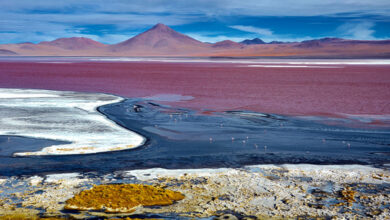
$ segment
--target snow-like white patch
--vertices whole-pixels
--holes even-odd
[[[3,183],[7,182],[7,179],[0,179],[0,185],[5,184]]]
[[[237,170],[236,169],[228,168],[219,168],[215,169],[211,168],[195,169],[172,169],[156,168],[152,168],[150,169],[132,170],[128,171],[124,171],[124,176],[133,176],[142,181],[145,181],[154,179],[162,177],[178,177],[183,176],[189,174],[194,174],[198,176],[205,176],[203,177],[210,176],[220,173],[226,173],[237,172]]]
[[[379,60],[373,59],[349,59],[351,60],[345,59],[347,60],[325,60],[299,61],[290,61],[286,62],[286,64],[303,65],[307,64],[311,65],[309,64],[315,65],[313,64],[333,65],[341,64],[350,65],[390,65],[390,59]]]
[[[192,96],[185,96],[177,94],[157,94],[152,96],[144,97],[145,99],[155,101],[164,101],[171,102],[186,101],[194,99],[194,97]]]
[[[70,186],[75,186],[79,185],[84,182],[87,182],[88,180],[87,178],[83,178],[83,176],[79,173],[65,173],[61,174],[54,174],[46,175],[46,179],[44,181],[45,183],[54,184],[60,184]]]
[[[253,67],[270,68],[344,68],[341,66],[327,66],[309,65],[248,65],[245,67]]]
[[[289,176],[311,176],[321,180],[343,182],[352,182],[364,179],[367,183],[375,183],[379,181],[372,177],[372,173],[381,172],[384,170],[382,169],[364,165],[323,165],[301,164],[292,164],[276,165],[270,164],[272,165],[255,165],[245,166],[239,169],[235,168],[210,168],[188,169],[168,169],[158,168],[124,171],[122,176],[129,177],[134,177],[142,181],[147,181],[160,178],[180,178],[189,175],[194,175],[200,177],[210,177],[222,174],[234,175],[242,171],[245,171],[251,173],[262,173],[268,170],[282,170],[287,171]]]
[[[81,177],[81,174],[79,173],[63,173],[61,174],[52,174],[46,175],[46,177],[45,182],[50,183],[57,182],[61,180],[66,180],[73,179]]]
[[[23,152],[15,153],[16,156],[45,155],[58,155],[81,154],[104,152],[122,150],[138,147],[144,143],[145,138],[131,131],[124,129],[97,111],[97,107],[108,104],[122,101],[123,99],[114,95],[91,93],[84,93],[61,91],[35,90],[9,89],[0,89],[0,97],[9,97],[7,98],[0,98],[0,111],[2,116],[0,119],[0,135],[13,135],[36,138],[49,139],[70,142],[69,144],[55,145],[47,147],[35,152]]]
[[[357,170],[361,171],[368,172],[380,171],[381,169],[366,165],[360,165],[356,164],[348,165],[323,165],[303,164],[285,164],[281,165],[255,165],[245,166],[245,168],[251,170],[255,170],[256,168],[263,169],[275,169],[279,168],[291,170],[298,170],[310,172],[310,171],[327,170],[351,171],[355,171]]]
[[[340,183],[354,182],[363,181],[367,183],[374,183],[381,182],[371,176],[373,175],[371,174],[383,171],[382,169],[366,165],[323,165],[301,164],[285,164],[283,165],[254,165],[245,167],[248,171],[253,172],[261,172],[265,170],[273,170],[278,169],[282,170],[287,171],[289,176],[307,176],[314,177],[319,180],[326,181],[334,181]],[[381,180],[382,182],[387,180]]]
[[[2,92],[0,95],[0,99],[13,99],[17,98],[18,99],[23,98],[21,99],[28,98],[37,98],[54,97],[58,97],[57,95],[53,94],[35,93],[31,94],[25,93],[16,93],[12,92],[8,93],[6,92]]]
[[[43,179],[42,177],[38,176],[33,176],[27,179],[28,184],[32,186],[36,186],[42,183]]]
[[[109,57],[103,58],[99,58],[93,57],[95,58],[90,58],[87,60],[94,61],[98,61],[119,62],[129,62],[146,61],[154,61],[157,59],[149,58],[145,58],[127,57],[117,57],[107,58]]]
[[[249,64],[278,64],[301,65],[390,65],[390,59],[266,59],[268,58],[260,59],[212,59],[190,58],[153,58],[131,57],[104,57],[102,58],[94,57],[87,60],[94,61],[122,62],[160,62],[191,63],[226,63]]]
[[[49,61],[51,62],[47,61],[49,62],[36,62],[39,63],[56,64],[69,64],[74,62],[59,61]]]
[[[270,164],[266,164],[264,165],[249,165],[244,167],[247,168],[260,168],[265,169],[286,168],[291,169],[312,170],[318,170],[319,168],[334,169],[351,170],[359,169],[363,169],[369,171],[375,171],[380,170],[379,168],[375,168],[371,166],[365,165],[354,164],[348,165],[324,165],[304,164],[288,164],[276,165]]]

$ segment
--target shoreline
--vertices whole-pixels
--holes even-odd
[[[385,219],[390,213],[389,206],[380,205],[390,203],[390,172],[386,170],[359,165],[328,166],[324,165],[310,165],[306,164],[298,165],[270,165],[248,166],[240,168],[200,169],[189,169],[169,170],[160,168],[115,172],[101,176],[91,173],[49,174],[51,175],[24,177],[12,177],[5,179],[0,179],[0,189],[3,195],[0,200],[0,209],[4,215],[28,210],[36,215],[48,216],[81,218],[97,216],[109,218],[116,216],[145,216],[153,214],[159,218],[174,216],[178,219],[194,218],[199,219],[229,214],[239,217],[266,218],[278,218],[294,219],[298,217],[316,217]],[[185,194],[185,199],[168,206],[160,206],[152,208],[138,207],[134,213],[109,213],[89,211],[71,212],[62,212],[63,202],[83,190],[88,189],[94,184],[125,184],[134,183],[158,186]],[[4,201],[4,193],[10,193],[14,196],[14,202],[10,199]],[[14,184],[18,186],[11,192],[5,192]],[[341,192],[348,192],[353,196],[349,197]]]

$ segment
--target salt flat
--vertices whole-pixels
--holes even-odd
[[[144,143],[145,138],[116,124],[97,111],[97,107],[104,105],[122,101],[121,97],[106,94],[59,91],[20,89],[0,89],[0,135],[21,136],[26,137],[64,141],[70,144],[53,145],[42,149],[38,151],[30,152],[27,146],[25,152],[17,152],[13,156],[50,155],[58,155],[81,154],[96,153],[129,149],[137,147]]]

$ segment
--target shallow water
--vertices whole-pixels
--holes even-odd
[[[157,167],[170,168],[240,167],[245,165],[258,164],[304,163],[319,164],[365,164],[380,166],[390,163],[390,129],[383,127],[363,127],[349,126],[347,119],[336,125],[328,125],[322,122],[331,120],[327,118],[306,119],[245,111],[239,111],[199,113],[190,109],[176,108],[159,104],[143,99],[128,99],[124,101],[100,107],[99,111],[122,126],[134,131],[148,138],[147,143],[138,149],[87,155],[59,156],[11,157],[12,151],[30,150],[36,150],[38,145],[44,147],[55,142],[48,140],[9,138],[14,142],[11,151],[7,136],[2,136],[0,140],[0,148],[3,152],[0,156],[0,175],[4,176],[67,172],[82,172],[93,171],[103,173],[115,171]]]
[[[216,59],[208,60],[186,59],[180,62],[176,59],[166,59],[124,58],[125,62],[104,61],[104,57],[97,58],[19,57],[10,60],[0,58],[0,87],[7,88],[28,88],[86,92],[103,92],[128,97],[154,97],[160,94],[180,94],[187,97],[186,101],[178,103],[182,107],[201,110],[205,108],[219,111],[234,110],[248,110],[288,115],[327,115],[341,113],[357,114],[390,115],[389,101],[390,93],[390,66],[388,61],[378,60],[304,60],[296,59],[292,60],[234,59]],[[247,67],[254,64],[266,65],[268,67]],[[328,68],[318,68],[319,65]],[[310,67],[296,67],[301,65]]]
[[[67,144],[71,143],[69,142],[50,140],[40,139],[27,137],[15,136],[10,136],[0,135],[0,157],[11,157],[14,153],[18,152],[22,152],[26,150],[27,149],[33,151],[37,151],[45,147],[53,145]]]

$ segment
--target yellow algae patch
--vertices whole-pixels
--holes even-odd
[[[349,203],[355,202],[356,201],[355,198],[356,191],[354,191],[351,187],[347,187],[341,191],[341,195],[343,196],[343,199]]]
[[[184,199],[184,195],[179,192],[164,189],[160,187],[138,184],[117,184],[115,185],[101,185],[95,186],[91,189],[83,191],[72,198],[66,201],[65,209],[78,210],[103,210],[107,212],[133,212],[137,206],[146,206],[169,205],[173,204],[173,202]]]
[[[11,215],[6,215],[0,216],[0,220],[18,220],[22,219],[33,220],[38,220],[39,218],[37,217],[24,214],[9,214]]]
[[[110,151],[118,151],[128,149],[134,148],[136,146],[134,145],[126,145],[128,146],[120,147],[115,147],[110,149]]]
[[[80,148],[75,149],[73,148],[58,148],[55,150],[60,151],[65,151],[70,152],[68,151],[83,150],[94,150],[97,148],[93,147],[82,147]]]
[[[146,218],[139,219],[141,218],[135,218],[127,217],[125,218],[120,220],[162,220],[162,219],[148,218],[144,219]]]
[[[0,220],[33,220],[64,220],[64,218],[54,218],[56,217],[41,218],[36,215],[31,215],[22,213],[20,214],[12,214],[0,216]]]
[[[94,151],[98,148],[91,146],[90,147],[86,147],[70,148],[58,148],[55,150],[65,152],[80,151],[81,154],[86,153],[86,151]],[[108,149],[107,151],[117,151],[129,149],[136,147],[135,145],[127,145],[125,146],[121,146],[109,148]]]

